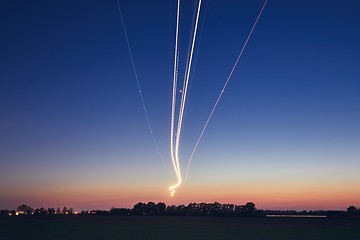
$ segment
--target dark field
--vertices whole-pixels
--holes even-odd
[[[96,239],[100,240],[113,239],[133,239],[138,240],[154,239],[158,240],[165,239],[169,240],[174,239],[216,239],[220,240],[233,239],[242,239],[246,240],[263,239],[274,239],[279,240],[284,239],[299,240],[297,239],[309,240],[313,239],[320,240],[330,240],[334,239],[341,240],[360,240],[360,220],[310,219],[278,218],[221,218],[213,217],[209,218],[203,217],[141,217],[131,216],[127,217],[117,216],[13,216],[11,217],[0,218],[0,240],[16,239],[39,240],[43,239],[56,240],[69,240],[73,239],[80,240],[82,239],[87,240]]]

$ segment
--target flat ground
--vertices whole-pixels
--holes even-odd
[[[319,240],[360,240],[360,220],[311,219],[277,218],[227,218],[213,217],[209,218],[203,217],[141,217],[131,216],[127,217],[117,216],[13,216],[11,217],[0,218],[0,240],[18,239],[37,240],[47,239],[52,240],[88,240],[95,239],[99,240],[116,239],[121,239],[144,240],[151,239],[162,240],[191,239],[222,240],[235,239],[254,240],[273,239],[280,240],[284,239],[299,240],[310,240],[314,239]]]

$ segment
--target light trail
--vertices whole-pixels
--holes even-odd
[[[175,171],[177,176],[177,183],[174,185],[169,187],[172,196],[174,195],[175,189],[179,187],[182,183],[182,178],[181,174],[179,156],[179,152],[180,138],[182,130],[183,118],[186,101],[188,86],[192,63],[193,56],[196,39],[199,19],[201,7],[202,0],[199,0],[198,5],[195,25],[193,33],[190,53],[186,68],[186,72],[183,85],[182,92],[182,96],[180,106],[179,114],[178,118],[176,135],[175,140],[175,148],[172,153]],[[174,85],[173,88],[173,101],[176,96],[174,98]],[[174,75],[174,84],[177,76]],[[180,1],[178,1],[178,10],[179,8]],[[177,17],[177,27],[178,25],[178,19]],[[173,71],[177,73],[177,69]],[[178,67],[176,62],[175,65]],[[172,133],[172,137],[173,135],[175,133]],[[174,110],[171,111],[174,112]],[[170,140],[173,141],[173,139]],[[175,91],[176,93],[176,88]],[[174,101],[173,104],[174,106]]]
[[[140,83],[138,78],[137,69],[136,69],[133,56],[129,41],[129,40],[122,13],[120,6],[119,1],[117,0],[117,5],[121,20],[125,36],[128,49],[131,60],[132,66],[134,73],[138,89],[139,94],[140,96],[143,109],[146,119],[147,123],[152,139],[153,143],[160,158],[160,159],[165,167],[166,167],[168,171],[170,171],[161,154],[153,132],[152,128],[147,111],[147,110],[142,92]]]
[[[203,135],[214,112],[226,88],[233,74],[235,69],[238,64],[243,53],[248,43],[249,39],[250,39],[255,28],[263,12],[268,1],[269,0],[265,0],[265,1],[257,17],[249,34],[240,52],[226,81],[211,111],[203,128],[198,138],[194,148],[190,156],[187,167],[186,172],[185,182],[187,181],[189,169],[191,162]]]
[[[171,120],[170,139],[170,143],[171,157],[173,165],[177,179],[177,183],[169,188],[170,191],[172,196],[174,195],[175,191],[174,189],[178,187],[181,183],[182,182],[180,169],[179,163],[175,157],[174,146],[174,134],[175,118],[176,96],[177,89],[178,71],[178,48],[179,28],[180,6],[180,0],[178,0],[177,7],[176,29],[175,47],[174,62],[173,83],[172,99]]]

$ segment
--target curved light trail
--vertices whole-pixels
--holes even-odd
[[[185,68],[185,73],[182,90],[180,90],[181,94],[181,100],[178,112],[177,121],[175,121],[176,115],[177,87],[178,83],[179,61],[179,36],[180,14],[180,10],[181,0],[177,0],[177,12],[176,23],[175,40],[174,61],[173,78],[172,97],[171,110],[170,143],[171,158],[177,181],[175,184],[169,187],[171,196],[173,196],[177,189],[183,182],[183,181],[179,156],[179,149],[183,123],[184,113],[187,97],[187,93],[191,71],[193,57],[197,34],[200,13],[202,0],[198,1],[197,11],[195,25],[193,31],[190,51]],[[205,131],[216,108],[235,70],[246,47],[261,16],[268,1],[266,0],[265,1],[240,52],[212,109],[192,151],[187,165],[186,172],[185,183],[187,180],[190,166],[194,155]],[[162,162],[167,167],[160,152],[153,133],[146,107],[133,57],[123,17],[118,0],[117,0],[117,4],[125,34],[126,40],[137,85],[143,108],[150,133],[154,144]]]
[[[178,48],[179,28],[180,6],[180,0],[178,0],[177,7],[176,29],[175,47],[174,62],[173,82],[172,99],[171,120],[170,139],[170,143],[171,157],[173,165],[177,179],[177,184],[174,185],[169,188],[169,191],[170,189],[172,197],[175,192],[175,190],[174,189],[178,187],[181,183],[182,182],[180,168],[178,159],[175,157],[174,146],[174,136],[175,118],[176,96],[177,89],[178,71]]]
[[[179,157],[179,150],[180,140],[182,129],[184,111],[186,103],[187,92],[193,57],[194,50],[196,39],[199,19],[201,7],[202,0],[199,0],[198,5],[195,25],[193,33],[190,53],[186,68],[186,71],[182,90],[182,94],[179,112],[177,125],[176,134],[174,132],[174,119],[176,95],[177,74],[178,70],[177,58],[178,44],[178,34],[179,14],[180,0],[178,0],[178,9],[176,34],[177,40],[176,39],[175,54],[174,72],[173,89],[172,108],[171,127],[172,125],[171,134],[171,152],[174,169],[176,173],[177,177],[177,183],[174,185],[169,187],[172,197],[174,194],[176,189],[182,184],[182,180]],[[174,140],[174,135],[176,136]]]

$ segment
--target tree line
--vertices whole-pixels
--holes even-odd
[[[38,208],[34,209],[25,204],[20,205],[16,210],[0,210],[0,216],[23,215],[56,215],[54,214],[69,215],[77,214],[82,215],[107,215],[130,216],[196,216],[219,217],[260,217],[284,215],[300,215],[325,216],[329,218],[347,218],[360,219],[360,210],[354,206],[348,207],[346,211],[323,210],[315,211],[273,210],[259,210],[253,202],[248,202],[244,205],[222,204],[217,202],[211,203],[191,203],[186,206],[184,205],[172,205],[168,206],[162,202],[157,203],[151,202],[146,203],[140,202],[133,206],[133,208],[112,208],[109,210],[96,210],[76,212],[71,208],[63,207],[62,209],[58,208]]]
[[[25,204],[21,204],[16,210],[1,210],[0,208],[0,216],[7,215],[11,216],[14,215],[39,215],[58,214],[64,214],[68,215],[75,214],[75,211],[71,208],[63,207],[61,210],[59,207],[55,209],[56,208],[42,208],[44,207],[34,209],[31,207]]]

